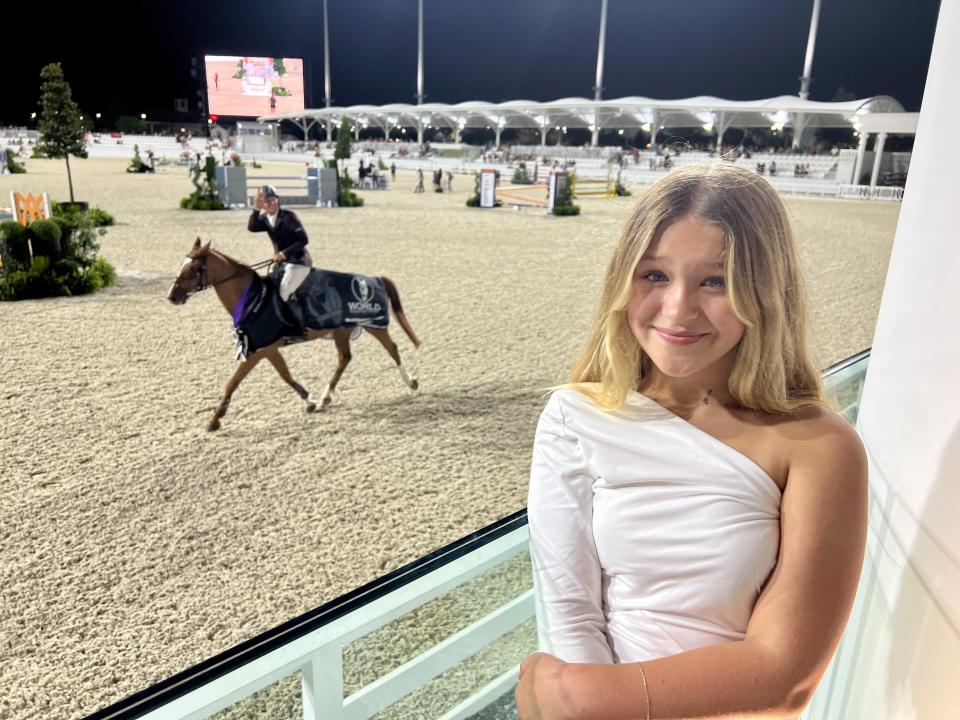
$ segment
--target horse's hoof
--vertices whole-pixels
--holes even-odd
[[[418,379],[412,379],[410,386],[411,390],[416,391],[419,389],[419,383]]]
[[[218,431],[221,427],[221,423],[218,421],[212,421],[208,423],[207,428],[208,431]]]
[[[328,396],[326,396],[322,398],[321,403],[321,409],[325,408],[330,405],[333,401],[332,397]]]
[[[310,402],[306,404],[306,412],[309,413],[313,413],[317,410],[317,406],[314,402]]]

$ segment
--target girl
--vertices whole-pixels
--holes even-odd
[[[591,337],[575,364],[570,383],[552,395],[541,417],[535,438],[528,507],[542,653],[532,655],[522,664],[517,700],[522,718],[634,718],[794,717],[804,709],[838,644],[855,595],[866,538],[867,465],[859,438],[844,420],[825,406],[818,373],[805,347],[806,313],[794,245],[784,208],[774,189],[759,176],[734,166],[721,164],[677,170],[650,188],[630,216],[608,268]]]

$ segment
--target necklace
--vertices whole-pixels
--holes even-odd
[[[680,414],[684,412],[689,413],[695,411],[697,407],[701,406],[718,405],[723,408],[736,409],[741,407],[739,403],[734,399],[724,400],[719,400],[715,397],[712,389],[707,389],[705,394],[698,404],[688,405],[683,405],[672,402],[666,402],[659,400],[649,394],[648,396],[659,404],[669,409],[676,414]]]

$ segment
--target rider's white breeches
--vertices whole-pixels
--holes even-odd
[[[279,292],[281,299],[286,303],[289,298],[297,289],[307,277],[311,269],[309,266],[289,263],[285,263],[283,275],[280,283]]]

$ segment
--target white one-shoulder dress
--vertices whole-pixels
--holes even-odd
[[[533,562],[540,649],[568,662],[635,662],[663,657],[704,646],[743,640],[753,607],[776,562],[780,536],[781,491],[768,474],[752,460],[637,392],[618,411],[604,412],[575,390],[553,392],[539,420],[534,447],[528,502],[531,553]]]

